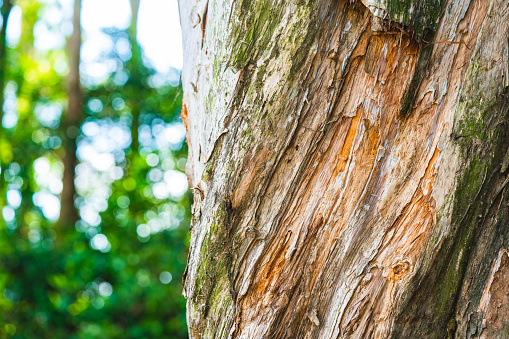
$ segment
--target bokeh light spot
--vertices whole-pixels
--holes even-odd
[[[171,273],[167,271],[160,272],[159,279],[162,284],[169,284],[172,280],[172,275]]]

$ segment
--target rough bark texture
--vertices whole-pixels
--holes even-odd
[[[383,1],[313,0],[181,0],[180,9],[184,41],[184,98],[183,117],[187,127],[190,154],[187,171],[195,192],[194,215],[184,293],[188,301],[188,321],[191,338],[509,338],[509,254],[509,45],[509,2],[505,0],[387,0]]]

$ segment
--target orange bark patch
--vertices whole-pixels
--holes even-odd
[[[353,116],[348,133],[341,152],[338,157],[338,162],[336,168],[334,172],[334,177],[336,176],[345,169],[346,165],[356,134],[360,119],[360,113],[358,113],[354,118]]]
[[[187,108],[185,104],[183,104],[182,107],[181,114],[180,114],[184,125],[186,130],[187,133],[188,131],[188,125],[187,121],[188,117],[188,112]]]
[[[259,280],[256,289],[257,295],[261,296],[267,293],[266,289],[274,284],[277,279],[284,268],[285,260],[286,247],[282,247],[271,260],[267,265],[265,265],[261,275],[259,275],[263,278]]]
[[[421,187],[422,190],[424,195],[428,195],[432,188],[432,184],[433,184],[436,173],[435,172],[435,163],[440,153],[440,149],[436,148],[432,157],[425,172],[425,174]]]

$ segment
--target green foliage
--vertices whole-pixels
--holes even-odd
[[[142,52],[128,30],[113,29],[105,31],[113,43],[129,42],[131,56],[114,51],[104,56],[104,60],[112,60],[117,66],[104,83],[84,88],[84,115],[80,131],[62,129],[61,122],[67,106],[66,87],[67,61],[64,49],[41,51],[34,47],[34,28],[46,7],[37,0],[18,0],[23,16],[21,38],[16,47],[8,48],[4,113],[10,111],[0,127],[0,279],[0,338],[187,338],[187,330],[181,282],[187,259],[191,193],[178,194],[163,188],[172,184],[175,176],[182,178],[188,149],[181,139],[161,142],[161,135],[180,132],[181,87],[157,82],[157,74],[142,63]],[[56,219],[40,200],[57,198],[63,169],[62,161],[65,151],[64,142],[73,133],[77,134],[79,163],[76,169],[77,194],[75,201],[82,219],[74,225],[55,225]],[[113,162],[108,168],[97,168],[86,155],[86,147],[105,148],[96,154],[108,156]],[[127,142],[116,142],[115,135],[128,134]]]

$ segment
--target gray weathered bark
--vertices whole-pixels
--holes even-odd
[[[184,47],[184,95],[183,118],[188,130],[189,156],[187,172],[196,193],[188,265],[184,289],[188,305],[188,322],[191,338],[501,338],[508,335],[509,323],[509,191],[509,2],[505,0],[355,0],[180,0]]]

